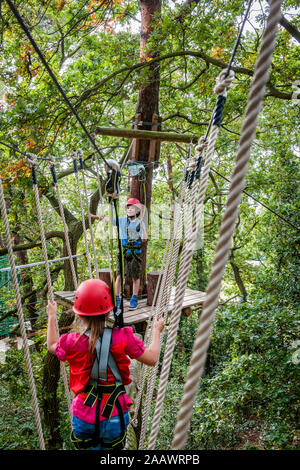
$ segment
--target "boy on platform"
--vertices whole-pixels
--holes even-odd
[[[147,239],[147,233],[145,223],[140,219],[141,211],[141,204],[139,200],[135,198],[130,198],[126,204],[126,217],[119,217],[120,231],[120,235],[122,243],[122,247],[124,263],[124,276],[128,275],[132,280],[133,286],[132,291],[132,295],[129,306],[129,310],[133,310],[137,308],[138,304],[138,294],[140,285],[142,242]],[[122,261],[118,256],[118,262],[116,282],[116,292],[117,308],[120,304],[121,285],[120,264]],[[101,217],[91,214],[92,218],[102,219]],[[114,218],[114,225],[116,225],[116,221]],[[103,219],[107,222],[107,218]]]

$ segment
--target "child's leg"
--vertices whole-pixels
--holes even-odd
[[[139,278],[137,279],[133,279],[133,295],[137,295],[138,296],[139,289],[140,285],[140,280]]]
[[[120,296],[121,292],[121,276],[119,275],[118,274],[116,278],[115,285],[116,295]]]

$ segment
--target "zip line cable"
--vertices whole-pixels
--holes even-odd
[[[26,152],[21,151],[17,148],[8,144],[4,143],[5,142],[0,141],[0,144],[7,147],[7,148],[11,148],[10,149],[15,151],[19,153],[25,157],[28,158],[30,157],[30,155],[25,153]]]
[[[107,162],[104,156],[96,144],[94,140],[81,119],[78,113],[70,101],[68,97],[59,82],[56,76],[46,60],[42,52],[38,46],[24,22],[18,10],[14,4],[11,0],[6,0],[9,7],[21,27],[34,48],[40,59],[60,93],[73,114],[84,131],[89,140],[96,151],[105,164],[110,168],[110,166]]]
[[[239,32],[237,37],[236,40],[231,56],[226,72],[225,77],[227,77],[231,69],[234,58],[238,47],[240,43],[240,41],[244,27],[248,17],[250,10],[252,2],[252,0],[249,0],[249,3]]]
[[[286,223],[298,231],[300,230],[300,227],[298,227],[292,223],[292,222],[281,215],[279,214],[260,200],[255,197],[245,190],[243,190],[244,195],[245,194],[256,202],[279,218],[284,222]],[[225,176],[220,173],[215,169],[211,167],[211,171],[212,171],[225,180],[230,183],[230,180]],[[177,144],[176,144],[180,149],[186,151],[182,147]]]
[[[244,195],[245,194],[256,202],[258,203],[283,221],[284,222],[291,226],[293,228],[299,231],[300,229],[300,227],[298,227],[288,220],[281,215],[276,212],[264,203],[259,200],[245,190],[243,190]],[[230,183],[230,180],[226,177],[220,173],[216,170],[212,168],[211,170],[219,176],[225,180]]]
[[[39,261],[41,262],[37,262],[21,265],[16,265],[15,268],[17,270],[28,268],[45,264],[45,261]],[[60,257],[62,258],[57,258],[52,260],[48,260],[48,263],[50,263],[67,260],[70,258],[68,257]],[[12,271],[10,267],[4,267],[6,268],[2,268],[1,267],[0,272]],[[76,258],[84,255],[86,253],[84,253],[80,254],[72,255],[72,258]]]

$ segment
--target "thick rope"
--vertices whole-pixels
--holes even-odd
[[[54,301],[54,295],[51,277],[46,244],[46,239],[45,235],[40,202],[38,189],[38,185],[36,181],[35,171],[35,167],[34,162],[31,162],[31,167],[33,178],[33,189],[35,200],[38,222],[41,240],[42,248],[43,255],[45,264],[45,269],[49,298],[51,303],[55,302]],[[71,399],[67,375],[64,363],[60,362],[61,375],[62,375],[68,406],[69,412],[71,408]],[[59,329],[57,319],[56,321],[56,327],[57,333],[59,336]]]
[[[160,305],[162,294],[160,286],[163,282],[163,275],[166,271],[167,263],[166,256],[169,251],[170,247],[170,243],[171,239],[169,238],[165,249],[162,263],[161,268],[156,286],[152,304],[151,311],[150,315],[148,319],[145,334],[145,344],[148,345],[150,344],[152,335],[152,329],[153,323],[152,321],[155,315],[154,311],[157,300],[159,305]],[[137,424],[137,417],[141,402],[146,375],[148,369],[146,365],[142,363],[141,371],[139,377],[138,387],[138,392],[137,397],[135,401],[135,412],[132,421],[134,426],[138,425]],[[149,327],[151,323],[151,328]]]
[[[54,187],[56,192],[59,210],[60,215],[62,219],[64,231],[64,235],[66,247],[70,265],[73,282],[76,291],[78,284],[78,283],[74,264],[72,254],[69,237],[68,228],[66,222],[63,205],[62,204],[60,192],[58,183],[56,178],[54,165],[53,160],[51,160],[50,167],[54,182]]]
[[[224,70],[219,75],[216,81],[215,91],[218,96],[217,105],[213,116],[215,124],[212,127],[207,146],[207,151],[200,182],[198,197],[196,195],[198,186],[197,181],[193,182],[191,189],[190,203],[188,209],[186,225],[187,229],[180,261],[179,270],[177,280],[173,311],[172,312],[161,373],[151,432],[149,439],[148,449],[154,449],[159,427],[168,380],[173,354],[176,342],[182,307],[185,292],[188,281],[193,255],[194,246],[199,229],[201,212],[200,210],[203,206],[208,180],[211,165],[214,153],[215,144],[219,133],[219,127],[222,114],[223,106],[219,106],[220,97],[226,96],[228,90],[232,85],[234,74],[231,70],[227,76]],[[206,140],[204,137],[196,148],[199,159],[206,146]],[[195,215],[193,218],[193,210],[195,207]]]
[[[89,275],[91,279],[92,277],[92,271],[90,255],[89,251],[89,247],[87,237],[86,229],[85,216],[84,207],[81,194],[80,182],[79,179],[77,162],[76,158],[73,159],[75,178],[76,176],[77,189],[80,205],[81,216],[83,231],[85,246]]]
[[[183,395],[175,429],[172,449],[184,449],[186,444],[188,431],[193,411],[193,407],[204,368],[214,317],[214,313],[218,304],[222,280],[227,262],[236,220],[244,186],[250,155],[251,146],[255,136],[255,132],[269,74],[268,73],[272,58],[278,26],[281,16],[281,0],[272,0],[270,10],[259,54],[251,87],[236,158],[236,162],[224,215],[222,220],[219,237],[208,285],[205,301],[199,323],[199,327],[185,384]]]
[[[194,205],[198,183],[197,181],[194,181],[187,198],[187,202],[184,209],[187,214],[186,223],[186,230],[183,247],[180,260],[173,308],[170,321],[170,326],[168,332],[164,357],[157,394],[156,406],[154,412],[151,433],[149,439],[148,449],[153,449],[155,444],[162,412],[163,403],[166,391],[172,357],[176,341],[178,327],[181,316],[182,305],[186,286],[183,277],[185,272],[187,277],[189,273],[187,269],[188,261],[191,261],[193,251],[188,249],[188,245],[191,241],[193,228],[192,219],[193,213],[192,208]],[[188,257],[188,252],[190,256]]]
[[[101,216],[103,220],[104,218],[103,197],[100,175],[100,170],[98,160],[96,155],[95,154],[95,159],[97,178],[98,185]],[[105,234],[106,255],[109,263],[109,267],[111,278],[111,282],[113,278],[113,276],[112,267],[110,255],[109,242],[108,234],[107,230],[104,230]]]
[[[24,352],[30,387],[31,392],[36,425],[41,449],[45,451],[45,446],[39,409],[35,384],[34,380],[32,367],[26,331],[23,311],[20,292],[18,283],[17,272],[15,266],[13,251],[9,226],[4,195],[1,176],[0,179],[0,199],[1,211],[4,225],[6,241],[8,250],[9,261],[11,268],[11,272],[15,295],[21,333],[23,340]]]
[[[79,158],[81,167],[82,181],[83,181],[84,193],[88,215],[88,221],[90,233],[92,249],[94,260],[94,265],[96,272],[96,277],[99,278],[99,274],[97,256],[95,245],[93,230],[89,208],[89,202],[87,188],[85,173],[83,165],[82,157],[81,156],[81,151],[78,151]]]
[[[155,292],[150,315],[147,324],[145,335],[147,346],[151,343],[153,331],[153,323],[152,319],[156,317],[160,318],[164,312],[167,313],[170,298],[170,294],[173,283],[182,231],[182,224],[183,202],[185,198],[186,180],[183,176],[180,186],[177,204],[169,237],[164,252],[163,259]],[[133,422],[135,422],[139,408],[146,375],[147,368],[144,364],[142,367],[141,374],[142,378],[139,384],[139,392],[136,401],[135,416],[134,414]],[[186,174],[189,163],[187,159],[183,174]],[[152,375],[153,368],[150,368],[150,374]],[[152,401],[147,398],[147,393],[146,396],[147,402]]]
[[[191,192],[192,182],[193,180],[196,188],[195,172],[197,165],[197,158],[193,157],[187,162],[186,171],[189,173],[188,184],[185,188],[185,182],[187,181],[184,176],[182,187],[182,192],[179,201],[180,210],[175,213],[173,227],[173,236],[172,240],[173,244],[173,249],[169,251],[168,255],[171,259],[165,272],[164,282],[160,288],[160,292],[163,292],[163,299],[157,314],[159,316],[163,315],[166,322],[168,313],[168,307],[174,279],[182,235],[183,221],[184,215],[190,208],[193,204],[195,197],[195,190]],[[142,449],[144,442],[146,431],[147,422],[149,417],[151,403],[153,395],[158,366],[158,362],[154,367],[150,369],[145,403],[143,420],[140,439],[139,448]],[[204,147],[202,147],[200,153],[202,153]],[[198,145],[196,148],[201,149]]]
[[[163,316],[165,320],[168,313],[168,308],[172,286],[175,274],[181,236],[182,221],[181,219],[183,211],[182,206],[184,197],[185,182],[183,178],[181,185],[178,202],[180,210],[176,212],[175,211],[171,235],[169,239],[168,247],[165,251],[164,258],[167,252],[167,259],[164,267],[161,284],[158,281],[156,288],[156,292],[159,288],[159,298],[153,318]],[[150,369],[149,373],[145,403],[143,407],[144,411],[141,429],[139,445],[139,450],[143,447],[153,394],[158,367],[158,362],[154,367]],[[140,401],[146,375],[145,366],[144,368],[141,387],[139,391],[139,399]],[[154,329],[151,327],[149,342],[150,343]],[[137,414],[137,410],[136,408],[135,417]],[[162,336],[160,339],[162,345]],[[154,301],[153,303],[152,309],[154,306]],[[151,325],[153,327],[153,321]]]

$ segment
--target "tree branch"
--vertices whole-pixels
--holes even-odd
[[[147,61],[137,63],[130,66],[125,66],[120,69],[115,71],[106,77],[99,81],[92,87],[84,91],[78,99],[75,107],[77,108],[86,100],[97,94],[98,90],[104,85],[120,74],[124,73],[133,72],[152,65],[161,61],[178,57],[190,56],[199,58],[203,60],[208,64],[214,65],[219,68],[226,69],[228,65],[226,62],[220,60],[210,56],[201,51],[178,51],[175,52],[159,56]],[[288,93],[284,93],[277,90],[274,85],[269,82],[268,81],[267,86],[270,92],[269,95],[284,99],[292,99],[292,92]],[[236,74],[241,74],[253,77],[254,71],[244,67],[237,66],[233,66],[232,69]]]
[[[39,241],[32,241],[34,242],[29,242],[31,243],[17,245],[12,248],[14,252],[20,251],[24,251],[30,249],[41,246],[41,242]],[[64,233],[60,231],[52,231],[45,234],[45,238],[47,239],[56,238],[60,238],[64,241]],[[8,253],[8,249],[7,248],[3,248],[1,249],[0,250],[0,256],[4,256]]]

